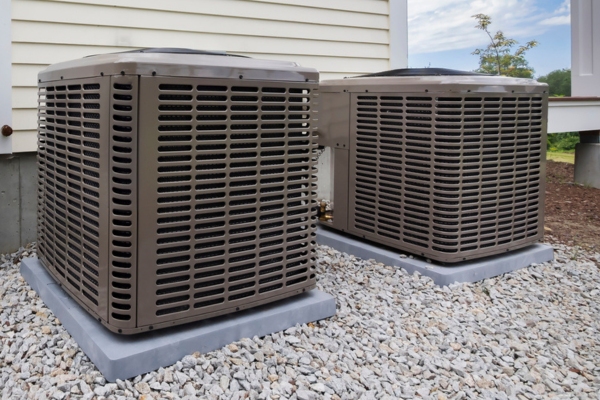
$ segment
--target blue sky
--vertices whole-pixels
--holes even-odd
[[[570,68],[570,0],[408,0],[408,38],[409,44],[408,63],[409,67],[416,68],[428,66],[464,70],[475,70],[478,66],[478,57],[471,54],[474,49],[487,46],[489,39],[484,32],[475,28],[476,22],[471,16],[481,12],[492,17],[491,33],[502,30],[507,37],[515,39],[522,44],[534,39],[540,42],[539,46],[529,51],[526,58],[534,69],[536,78],[556,69]]]

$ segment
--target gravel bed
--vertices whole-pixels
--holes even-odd
[[[326,247],[319,247],[318,287],[337,297],[338,315],[328,320],[299,326],[261,338],[244,339],[212,353],[188,355],[174,365],[129,380],[107,383],[102,376],[18,272],[20,258],[35,254],[34,245],[0,258],[0,392],[3,399],[128,399],[132,398],[191,399],[382,399],[415,398],[438,399],[480,398],[493,399],[600,398],[600,269],[600,256],[553,242],[556,260],[481,282],[438,287],[428,278],[338,252]]]

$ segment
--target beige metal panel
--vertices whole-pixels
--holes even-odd
[[[303,39],[274,37],[246,36],[241,41],[239,36],[211,33],[172,31],[145,30],[130,28],[121,28],[117,29],[105,26],[83,26],[71,24],[57,24],[46,22],[13,21],[13,42],[28,43],[103,46],[125,45],[129,47],[170,47],[177,43],[177,47],[209,49],[225,49],[229,52],[251,54],[267,52],[271,54],[334,56],[360,58],[388,58],[389,50],[387,43],[358,43],[351,41],[339,42],[307,40]],[[38,35],[40,31],[46,32],[43,36]],[[356,32],[354,36],[359,36],[361,32]]]
[[[152,11],[215,16],[224,16],[249,19],[289,21],[315,24],[369,27],[386,30],[388,23],[387,13],[377,14],[348,11],[341,9],[334,10],[326,8],[300,7],[291,2],[265,3],[243,0],[222,0],[218,1],[208,0],[195,1],[179,0],[173,0],[166,2],[159,0],[150,0],[144,1],[134,0],[112,1],[107,2],[100,0],[60,0],[53,3],[66,3],[90,6],[129,8],[141,13]],[[140,17],[145,17],[143,13]]]
[[[58,63],[50,66],[40,73],[37,77],[43,82],[53,80],[71,79],[100,75],[130,75],[153,76],[160,75],[176,77],[189,77],[218,79],[255,80],[318,82],[319,76],[315,69],[303,67],[294,62],[277,60],[268,60],[235,56],[228,56],[223,53],[209,53],[197,50],[159,49],[154,48],[129,52],[102,54]]]
[[[109,159],[108,138],[103,133],[109,124],[109,77],[52,82],[39,85],[39,142],[38,163],[39,167],[38,182],[40,194],[38,198],[38,246],[40,260],[56,281],[88,311],[105,323],[107,318],[108,247],[105,238],[108,233],[108,201],[109,197],[107,168]]]
[[[327,80],[342,79],[346,78],[350,76],[354,76],[354,74],[343,73],[339,72],[329,72],[319,71],[321,72],[320,77],[321,75],[322,80]]]
[[[309,119],[317,84],[301,82],[240,81],[236,79],[221,80],[175,77],[141,77],[139,115],[145,115],[139,126],[139,144],[138,197],[145,200],[138,204],[138,232],[146,250],[138,253],[138,261],[145,274],[138,274],[138,328],[176,323],[189,318],[199,319],[248,308],[282,296],[300,293],[314,286],[312,234],[314,230],[312,207],[316,204],[312,154],[315,147]]]
[[[324,79],[342,79],[355,75],[353,74],[346,74],[339,72],[325,72],[321,71],[321,78]]]
[[[40,259],[71,296],[112,331],[128,334],[170,326],[245,309],[301,293],[315,287],[316,180],[313,155],[316,149],[314,132],[318,106],[318,71],[288,63],[243,58],[199,55],[136,53],[98,56],[51,66],[40,74],[39,138],[40,150],[39,242]],[[108,76],[115,65],[134,72]],[[105,72],[103,77],[80,79],[67,78],[101,72]],[[151,76],[146,68],[150,64],[167,76]],[[45,83],[51,74],[61,75],[60,80]],[[265,79],[239,79],[265,75]]]
[[[329,108],[321,109],[320,143],[335,147],[335,182],[333,227],[364,238],[442,262],[457,262],[516,249],[535,242],[543,236],[543,217],[547,106],[546,86],[531,80],[490,77],[373,77],[321,83],[321,97],[328,97]],[[335,118],[349,98],[350,124],[343,139],[343,126],[335,123]],[[349,163],[339,159],[347,147],[350,154]],[[337,114],[327,117],[326,112]]]
[[[136,326],[137,305],[136,300],[138,267],[137,256],[138,250],[137,241],[138,237],[137,228],[137,177],[138,155],[137,151],[138,135],[138,112],[137,108],[139,89],[139,76],[135,75],[111,76],[110,120],[112,125],[108,128],[110,147],[110,210],[109,237],[110,241],[109,266],[109,283],[110,303],[108,321],[111,326],[129,330]]]

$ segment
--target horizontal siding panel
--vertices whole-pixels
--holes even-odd
[[[98,46],[93,47],[87,46],[26,43],[13,43],[12,55],[13,63],[22,64],[37,64],[46,65],[68,60],[81,58],[93,54],[99,54],[130,50],[134,48],[125,48]],[[389,59],[364,59],[337,57],[294,55],[283,55],[256,53],[239,53],[257,58],[279,60],[295,61],[304,66],[315,68],[321,71],[330,72],[355,73],[378,71],[387,68]]]
[[[144,47],[183,47],[212,50],[222,50],[258,58],[293,61],[320,70],[322,79],[335,79],[389,69],[389,2],[385,0],[190,0],[122,0],[20,0],[12,2],[12,70],[13,144],[13,152],[35,151],[37,147],[37,74],[48,65],[96,54],[126,51]]]
[[[266,3],[287,4],[291,3],[307,7],[322,8],[369,13],[388,15],[389,11],[388,2],[387,0],[326,0],[328,1],[319,0],[254,0]]]
[[[12,87],[12,108],[15,109],[37,109],[37,86],[30,87]]]
[[[114,0],[110,1],[96,0],[54,0],[54,2],[75,4],[96,5],[104,7],[118,8],[117,13],[123,9],[128,8],[143,12],[149,10],[164,12],[188,14],[197,14],[213,16],[223,16],[264,20],[273,20],[311,24],[337,25],[357,27],[369,27],[379,29],[389,29],[389,21],[387,12],[383,13],[357,12],[343,8],[332,9],[325,7],[310,7],[300,6],[295,2],[287,2],[281,1],[268,3],[244,0],[221,0],[217,1],[197,0],[193,1],[185,0],[148,0],[144,1],[134,0]],[[340,3],[340,1],[327,0],[320,3]],[[378,3],[371,1],[363,1],[364,5]]]
[[[222,50],[234,53],[239,52],[249,53],[294,54],[362,58],[389,58],[389,46],[385,44],[380,44],[348,42],[333,42],[299,39],[247,36],[243,37],[210,33],[193,33],[177,31],[165,31],[122,28],[116,29],[108,27],[88,26],[35,22],[13,21],[12,38],[13,42],[52,44],[86,45],[101,46],[119,46],[125,44],[128,48],[133,47],[143,48],[148,47],[176,47]],[[38,33],[44,31],[44,36]]]
[[[12,87],[20,87],[37,86],[37,74],[47,66],[44,64],[40,65],[22,64],[17,64],[13,61],[12,80]]]
[[[30,130],[37,130],[37,108],[27,109],[13,109],[12,116],[12,123],[13,129],[17,131]]]
[[[308,67],[315,68],[321,72],[340,72],[348,74],[357,74],[381,71],[389,69],[389,59],[364,59],[352,58],[330,57],[309,56],[297,55],[292,56],[286,55],[278,55],[255,53],[257,54],[246,54],[256,58],[264,59],[281,60],[298,62],[300,65]]]
[[[303,7],[314,8],[316,13],[324,9],[329,10],[350,11],[362,13],[383,15],[387,16],[389,12],[388,0],[329,0],[325,1],[321,0],[252,0],[256,2],[279,5],[290,5],[298,7]],[[72,3],[91,4],[97,4],[113,6],[123,6],[123,2],[114,0],[109,2],[100,0],[52,0],[55,1]],[[161,3],[157,2],[156,9],[163,9],[168,10],[170,3]],[[138,0],[129,0],[137,7],[142,3]],[[212,7],[213,3],[209,2],[206,5],[206,0],[203,7]],[[147,8],[156,8],[148,6]],[[218,0],[224,2],[224,0]]]
[[[13,64],[48,65],[60,62],[82,58],[90,55],[97,54],[120,52],[129,50],[133,50],[136,48],[99,46],[56,45],[52,45],[36,43],[19,43],[13,42],[12,51],[12,60]]]
[[[13,134],[13,138],[12,147],[13,153],[32,152],[37,151],[37,130],[28,130],[26,131],[17,131]]]

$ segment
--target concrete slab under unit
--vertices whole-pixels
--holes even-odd
[[[117,379],[126,379],[173,364],[186,355],[196,352],[206,353],[222,347],[230,343],[246,337],[263,336],[300,324],[335,316],[336,308],[335,299],[330,295],[315,289],[309,292],[259,307],[220,317],[156,331],[129,336],[118,335],[109,331],[85,311],[60,288],[41,264],[37,258],[25,258],[21,264],[21,274],[33,289],[38,293],[49,309],[53,312],[84,352],[102,373],[107,380],[113,382]]]
[[[475,282],[526,267],[534,263],[540,263],[553,260],[553,247],[542,244],[536,244],[514,251],[484,258],[454,264],[442,265],[416,258],[408,258],[406,253],[367,241],[361,240],[350,235],[323,226],[319,226],[317,233],[317,243],[328,246],[363,259],[372,259],[390,266],[396,266],[404,269],[410,273],[418,272],[423,275],[432,278],[437,285],[443,286],[458,282]]]

